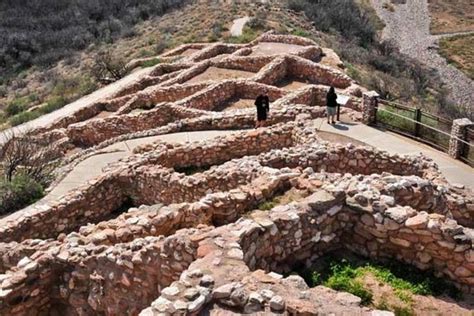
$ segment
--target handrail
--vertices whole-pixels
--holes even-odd
[[[416,108],[410,107],[409,106],[400,104],[395,102],[384,100],[380,100],[380,103],[385,104],[392,106],[392,103],[395,107],[410,111],[415,111]]]
[[[384,109],[379,108],[376,110],[381,111],[383,111],[402,118],[431,129],[441,133],[445,135],[455,139],[469,146],[474,146],[474,144],[471,144],[457,137],[428,125],[410,118],[404,116],[394,112],[388,111]]]
[[[405,110],[409,110],[414,111],[417,109],[414,107],[410,107],[410,106],[395,102],[396,101],[392,101],[384,100],[382,98],[381,103],[385,103],[389,105],[392,104],[393,104],[400,107]],[[442,121],[446,123],[452,123],[452,120],[447,119],[430,113],[428,112],[426,112],[422,114],[426,116],[431,116],[429,117],[439,120],[437,121]]]

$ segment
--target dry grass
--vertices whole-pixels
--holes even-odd
[[[448,33],[468,31],[474,31],[474,2],[471,0],[429,0],[429,7],[432,19],[431,28],[431,32],[434,34]]]
[[[469,77],[474,80],[474,35],[473,34],[469,35],[462,35],[449,38],[445,38],[440,41],[440,52],[449,62],[453,64],[462,71]]]

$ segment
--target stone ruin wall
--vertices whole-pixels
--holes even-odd
[[[465,292],[474,293],[474,263],[473,234],[474,202],[470,191],[451,187],[441,175],[435,164],[425,157],[394,155],[368,147],[333,145],[322,141],[317,134],[313,119],[324,115],[322,104],[329,83],[351,94],[349,106],[342,111],[354,116],[364,105],[361,95],[364,90],[344,74],[311,62],[320,50],[313,42],[299,37],[266,34],[250,45],[212,45],[184,59],[180,65],[157,65],[151,75],[125,88],[113,99],[93,105],[43,130],[47,138],[66,148],[82,140],[87,149],[68,159],[74,163],[118,141],[182,131],[249,128],[255,123],[252,110],[240,110],[230,113],[216,113],[208,98],[222,102],[234,97],[253,97],[264,87],[268,87],[274,104],[267,128],[185,145],[172,145],[159,142],[136,148],[133,155],[106,168],[103,175],[54,202],[30,214],[17,214],[1,219],[0,268],[0,315],[34,315],[51,312],[70,315],[119,314],[150,316],[161,313],[196,314],[203,311],[270,312],[373,315],[376,311],[360,306],[360,297],[320,287],[310,289],[299,276],[282,277],[300,263],[307,265],[330,251],[344,249],[375,259],[404,261],[423,270],[430,269],[450,280]],[[211,66],[259,71],[251,80],[232,80],[217,84],[209,82],[192,85],[169,86],[204,71]],[[302,51],[303,57],[288,55],[272,58],[249,55],[258,42],[281,42],[309,46]],[[296,201],[264,211],[256,210],[259,205],[294,189],[305,193]],[[288,76],[321,83],[290,92],[271,86]],[[105,110],[116,112],[116,116],[79,123]],[[184,174],[186,168],[204,168],[191,175]],[[188,44],[171,53],[177,55],[192,47]],[[149,110],[138,114],[126,114],[134,109]],[[228,57],[203,60],[225,53]]]

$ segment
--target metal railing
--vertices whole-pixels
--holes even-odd
[[[451,134],[452,121],[425,112],[420,109],[411,107],[394,102],[390,102],[385,100],[380,100],[376,112],[376,123],[377,125],[415,139],[445,152],[449,151],[449,146]]]
[[[465,140],[451,135],[452,121],[425,112],[420,109],[411,107],[401,104],[384,100],[380,100],[376,108],[375,120],[375,124],[380,127],[399,133],[427,144],[435,148],[444,152],[448,152],[450,147],[450,141],[453,140],[462,144],[461,153],[459,159],[474,168],[474,127],[469,127],[466,132]]]

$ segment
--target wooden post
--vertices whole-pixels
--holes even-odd
[[[337,116],[336,120],[339,121],[340,121],[340,104],[338,104],[337,107]]]
[[[422,113],[420,109],[418,108],[416,108],[415,111],[415,122],[416,120],[415,127],[415,137],[419,137],[420,135],[420,129],[421,125],[417,123],[421,122],[421,115]]]

